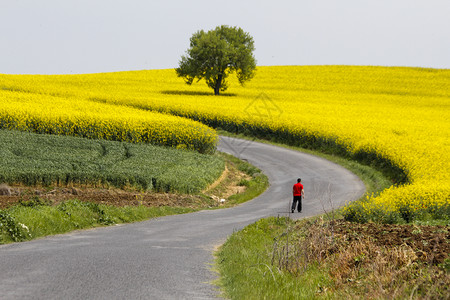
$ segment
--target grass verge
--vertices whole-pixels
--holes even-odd
[[[35,200],[27,201],[0,212],[0,244],[29,240],[50,235],[65,233],[75,230],[115,224],[134,222],[156,217],[191,212],[195,210],[182,207],[155,207],[135,206],[119,207],[88,202],[84,202],[76,199],[65,201],[55,206],[36,198]]]
[[[294,221],[287,218],[272,218],[260,220],[231,235],[216,255],[216,265],[221,277],[218,283],[223,289],[224,296],[231,299],[368,299],[448,299],[450,295],[450,260],[448,256],[450,231],[447,225],[439,227],[410,225],[393,225],[351,223],[342,220],[326,221],[321,218]]]

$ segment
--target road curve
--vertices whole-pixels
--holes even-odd
[[[132,224],[92,229],[25,242],[0,246],[0,299],[211,299],[218,295],[216,288],[210,282],[217,277],[210,269],[214,247],[224,242],[228,235],[263,217],[277,215],[288,215],[292,186],[300,176],[305,187],[306,196],[303,202],[303,214],[291,214],[295,218],[316,215],[360,197],[364,191],[364,185],[355,175],[335,164],[314,156],[266,144],[221,137],[219,150],[246,160],[263,170],[270,180],[270,188],[254,200],[230,209],[205,211],[183,215],[169,216]]]

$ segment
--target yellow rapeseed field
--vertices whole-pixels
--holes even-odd
[[[187,87],[181,78],[177,78],[174,70],[158,70],[76,75],[32,76],[0,75],[0,100],[9,103],[7,108],[0,108],[2,122],[7,115],[31,114],[38,115],[21,109],[20,103],[26,100],[34,111],[34,101],[68,101],[66,111],[59,105],[60,123],[67,119],[74,120],[72,106],[77,106],[76,111],[87,105],[97,106],[101,110],[107,104],[108,109],[114,110],[115,105],[130,107],[129,121],[138,112],[136,108],[168,113],[191,118],[209,125],[261,135],[276,135],[287,143],[306,145],[336,144],[355,157],[375,158],[403,171],[409,181],[406,185],[394,186],[375,196],[370,196],[363,206],[365,210],[397,211],[406,208],[413,211],[431,207],[441,207],[450,205],[450,136],[450,70],[393,67],[329,66],[279,66],[258,68],[254,79],[241,88],[236,81],[231,80],[228,92],[217,98],[203,81]],[[117,124],[116,115],[112,114],[102,120],[107,124]],[[142,121],[137,121],[128,127],[133,128]]]
[[[217,132],[205,125],[188,119],[160,113],[142,110],[127,106],[95,102],[76,95],[56,95],[50,87],[45,94],[41,94],[39,90],[19,90],[3,85],[3,90],[0,90],[0,128],[11,129],[41,133],[78,136],[91,138],[131,142],[138,143],[142,142],[179,148],[196,150],[203,153],[213,153],[217,143]],[[58,87],[58,83],[54,82],[54,86]]]

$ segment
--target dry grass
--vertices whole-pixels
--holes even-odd
[[[237,165],[231,161],[227,161],[226,168],[224,172],[220,178],[206,189],[202,192],[206,195],[220,202],[221,199],[226,199],[227,201],[230,196],[238,194],[245,192],[247,187],[241,184],[242,180],[246,180],[248,181],[252,180],[252,176],[251,176],[240,170],[239,170]]]
[[[382,231],[380,224],[380,232],[359,230],[360,227],[366,225],[339,221],[325,221],[321,218],[308,222],[302,221],[278,238],[273,250],[272,264],[284,271],[300,277],[312,265],[319,266],[319,269],[326,270],[331,278],[332,284],[321,291],[338,298],[367,299],[450,299],[450,274],[448,270],[448,253],[444,259],[436,260],[436,253],[448,252],[448,227],[433,231],[428,227],[410,226],[416,229],[403,236],[404,242],[399,244],[396,240],[397,236],[390,234],[392,239],[384,238],[382,244],[378,238]],[[412,243],[407,241],[416,240],[426,244],[442,239],[445,241],[420,250]],[[422,231],[432,232],[434,236],[418,236],[417,232]]]

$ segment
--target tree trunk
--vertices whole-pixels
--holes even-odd
[[[222,74],[219,74],[217,77],[216,83],[215,84],[214,91],[215,95],[219,95],[222,82]]]

